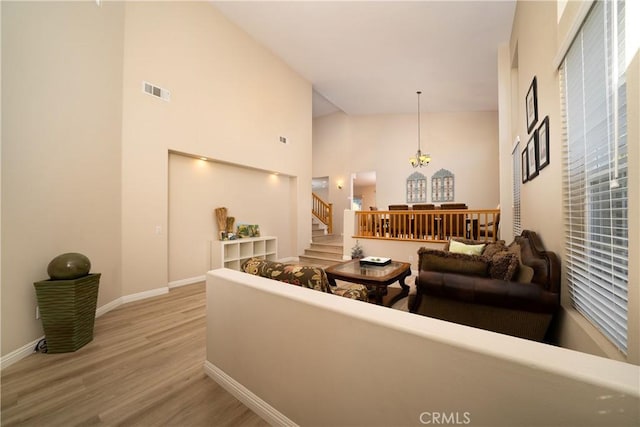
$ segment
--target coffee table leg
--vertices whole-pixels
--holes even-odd
[[[335,279],[332,275],[327,274],[327,279],[329,283],[332,287],[336,287],[337,285]]]
[[[375,286],[376,302],[377,305],[383,305],[383,300],[384,292],[386,287],[382,286]]]
[[[406,273],[401,276],[398,280],[399,283],[401,288],[401,292],[397,295],[389,302],[388,307],[391,307],[397,302],[401,299],[409,295],[410,286],[405,283],[405,279],[411,275],[411,270],[409,269]]]

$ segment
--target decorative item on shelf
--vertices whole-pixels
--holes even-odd
[[[232,217],[228,216],[226,220],[226,227],[225,231],[229,234],[230,232],[231,234],[234,232],[235,218],[236,217]]]
[[[227,207],[222,207],[214,209],[214,215],[216,219],[219,233],[219,239],[224,241],[227,236]]]
[[[415,156],[411,157],[409,161],[411,165],[415,168],[416,167],[421,167],[425,166],[429,164],[431,160],[430,154],[423,154],[421,150],[420,137],[420,99],[421,91],[417,91],[418,99],[418,110],[417,114],[418,118],[418,148]]]
[[[354,259],[360,259],[364,257],[364,254],[363,249],[360,244],[358,240],[356,240],[356,244],[352,247],[351,252],[351,258]]]
[[[237,228],[237,235],[239,238],[248,237],[260,237],[260,232],[259,225],[255,224],[239,224]]]

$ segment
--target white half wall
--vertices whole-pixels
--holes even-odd
[[[207,370],[222,373],[247,390],[251,398],[271,408],[270,413],[281,415],[297,425],[344,425],[359,426],[420,425],[436,416],[456,417],[473,425],[509,426],[520,425],[637,425],[640,420],[640,367],[633,365],[425,317],[298,287],[226,269],[207,272]]]

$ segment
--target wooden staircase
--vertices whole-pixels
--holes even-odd
[[[306,249],[304,255],[299,256],[300,263],[306,265],[314,265],[326,267],[343,261],[343,246],[342,237],[331,234],[326,234],[319,224],[313,222],[312,229],[312,242],[310,248]]]

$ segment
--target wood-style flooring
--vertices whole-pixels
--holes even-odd
[[[207,376],[202,369],[205,359],[205,284],[201,283],[173,289],[168,294],[124,305],[96,319],[93,341],[74,353],[54,354],[34,354],[3,370],[1,374],[1,426],[120,426],[267,426],[268,424]]]

